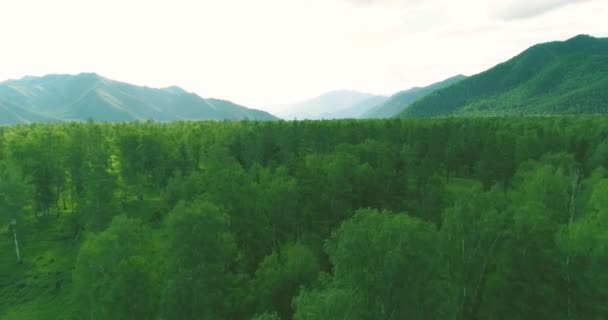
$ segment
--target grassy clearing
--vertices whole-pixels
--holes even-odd
[[[84,235],[76,240],[67,224],[67,214],[59,217],[50,216],[39,219],[33,218],[22,223],[18,229],[18,237],[23,263],[17,264],[12,233],[9,233],[8,227],[4,225],[0,230],[0,320],[48,319],[72,319],[74,310],[71,297],[72,279],[72,273],[80,246],[85,237]],[[159,198],[141,201],[132,201],[124,205],[124,211],[129,216],[139,218],[149,223],[160,222],[162,218]]]
[[[19,265],[16,260],[13,238],[6,226],[0,233],[1,240],[0,248],[0,318],[8,320],[13,319],[68,319],[71,315],[65,310],[71,310],[69,297],[71,285],[71,275],[78,250],[79,243],[67,237],[62,225],[63,219],[54,217],[46,217],[42,219],[26,221],[19,226],[18,236],[23,263]]]

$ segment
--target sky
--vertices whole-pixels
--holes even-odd
[[[608,37],[608,0],[203,0],[0,0],[0,81],[20,78],[26,75],[71,74],[94,72],[111,79],[153,87],[179,86],[202,96],[226,99],[246,106],[272,111],[279,105],[300,101],[332,90],[347,89],[379,94],[390,94],[415,86],[426,85],[459,74],[474,75],[510,58],[536,43],[567,39],[578,34],[588,34],[598,37]]]

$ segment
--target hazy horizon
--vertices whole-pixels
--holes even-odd
[[[249,107],[274,112],[273,106],[295,103],[333,90],[352,90],[386,95],[415,86],[423,86],[458,74],[473,75],[504,61],[537,43],[567,39],[579,34],[606,37],[605,18],[608,14],[608,4],[603,0],[569,1],[560,0],[490,1],[473,0],[460,2],[441,0],[312,0],[307,2],[270,0],[251,2],[234,0],[220,1],[81,1],[61,0],[51,3],[29,0],[0,4],[0,31],[5,49],[0,70],[0,81],[31,75],[95,73],[111,79],[149,87],[178,86],[202,96],[224,99]]]

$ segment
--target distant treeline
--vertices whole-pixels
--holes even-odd
[[[71,302],[63,313],[77,319],[435,319],[608,319],[608,148],[608,117],[473,118],[469,119],[270,122],[203,122],[107,124],[97,123],[37,124],[0,128],[0,225],[16,220],[22,233],[40,229],[35,225],[57,223],[56,236],[77,249],[73,265],[61,271],[68,280],[63,288]]]

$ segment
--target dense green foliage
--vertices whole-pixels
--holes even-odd
[[[435,92],[416,102],[402,112],[400,116],[407,117],[454,116],[538,115],[545,114],[608,114],[608,38],[597,38],[581,35],[563,42],[554,42],[536,45],[528,49],[519,55],[486,71],[441,90]]]
[[[438,90],[448,87],[467,78],[463,75],[458,75],[424,87],[416,87],[396,93],[383,102],[366,111],[360,118],[388,118],[396,116],[411,105],[413,103]]]
[[[96,74],[84,73],[76,75],[49,75],[42,77],[27,77],[17,80],[0,81],[0,124],[14,124],[35,122],[84,121],[91,119],[99,121],[114,121],[153,120],[162,121],[185,120],[212,120],[233,119],[275,120],[275,117],[263,111],[246,108],[228,101],[213,99],[204,99],[193,93],[189,93],[178,87],[158,89],[137,86],[107,79]]]
[[[108,124],[92,123],[46,124],[0,127],[0,312],[1,319],[509,319],[607,319],[608,218],[608,121],[602,117],[550,117],[546,118],[505,118],[299,122],[205,122]],[[19,242],[23,263],[16,262],[14,236]]]

